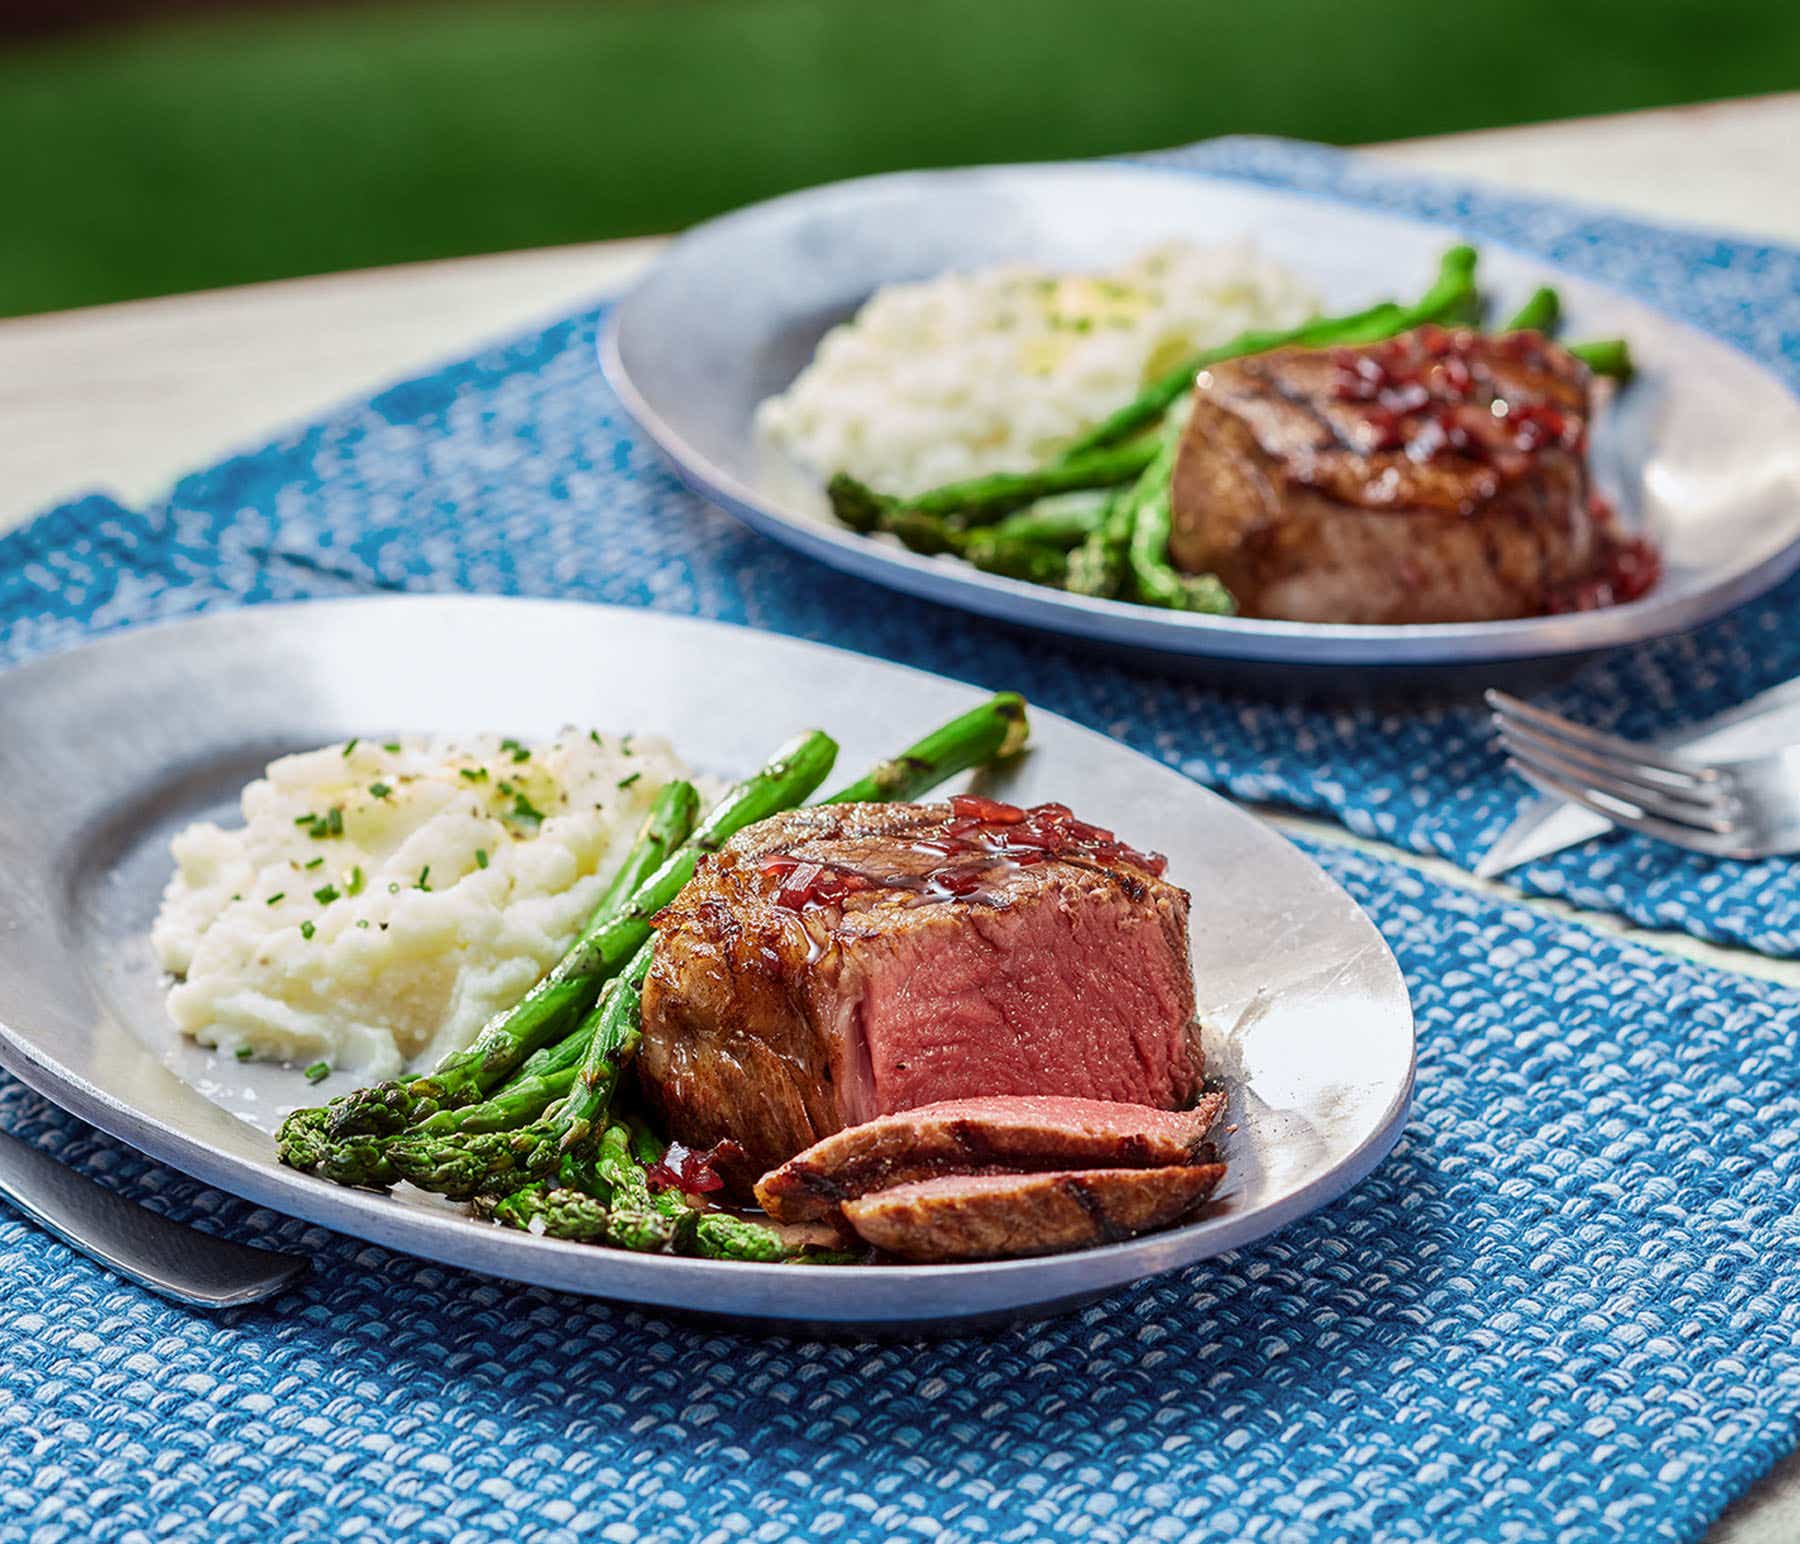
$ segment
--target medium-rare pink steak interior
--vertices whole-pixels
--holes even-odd
[[[1053,804],[1026,810],[977,798],[927,804],[822,806],[792,811],[749,828],[702,862],[694,880],[657,919],[656,953],[644,991],[639,1083],[670,1136],[695,1148],[732,1140],[746,1157],[727,1176],[735,1192],[824,1136],[888,1113],[971,1096],[1054,1094],[1176,1109],[1193,1102],[1201,1075],[1187,939],[1188,895],[1162,878],[1163,863]]]
[[[950,1176],[901,1185],[844,1203],[843,1211],[852,1230],[867,1243],[902,1260],[959,1261],[1039,1255],[1112,1242],[1171,1223],[1196,1207],[1224,1178],[1224,1164],[1196,1164],[1172,1167]]]
[[[943,1175],[1107,1167],[1155,1168],[1196,1161],[1225,1103],[1223,1094],[1207,1093],[1190,1109],[1180,1111],[1056,1095],[992,1096],[942,1102],[881,1117],[826,1137],[762,1178],[756,1186],[757,1201],[776,1220],[795,1223],[840,1217],[843,1203],[874,1191]]]
[[[1301,621],[1374,624],[1497,620],[1629,601],[1652,586],[1659,570],[1652,548],[1615,530],[1610,511],[1591,492],[1586,461],[1591,375],[1581,360],[1534,332],[1491,335],[1426,327],[1377,344],[1327,349],[1286,348],[1222,363],[1201,372],[1173,476],[1170,559],[1186,573],[1216,573],[1247,616]]]

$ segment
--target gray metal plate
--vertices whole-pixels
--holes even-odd
[[[1502,317],[1543,281],[1560,288],[1570,337],[1626,336],[1640,365],[1639,376],[1594,426],[1593,466],[1630,525],[1656,538],[1667,568],[1659,587],[1636,604],[1571,615],[1477,624],[1341,626],[1188,615],[1064,594],[909,552],[888,538],[861,538],[833,521],[816,482],[762,448],[751,431],[755,404],[785,387],[810,358],[818,338],[883,284],[1015,260],[1081,269],[1119,260],[1157,241],[1253,239],[1265,254],[1304,275],[1334,311],[1424,289],[1454,231],[1303,196],[1181,173],[1098,163],[899,174],[836,184],[763,203],[702,225],[676,242],[613,311],[601,340],[602,367],[623,401],[692,488],[761,532],[832,566],[915,595],[1003,620],[1175,660],[1250,662],[1322,672],[1443,671],[1450,684],[1466,685],[1467,667],[1575,656],[1691,628],[1766,590],[1800,565],[1800,401],[1745,355],[1644,305],[1495,244],[1482,242],[1483,288]]]
[[[430,1196],[351,1192],[280,1167],[267,1134],[287,1109],[341,1091],[348,1076],[312,1088],[293,1070],[237,1063],[184,1041],[168,1023],[146,935],[170,870],[169,836],[193,818],[234,818],[236,793],[272,756],[350,736],[404,732],[550,734],[565,723],[667,733],[693,767],[729,774],[752,767],[793,730],[818,724],[840,739],[846,776],[981,698],[965,685],[797,640],[644,612],[552,602],[433,597],[254,608],[125,634],[0,675],[0,1061],[50,1098],[152,1156],[246,1199],[400,1250],[512,1279],[658,1307],[808,1324],[917,1324],[1029,1311],[1095,1293],[1242,1245],[1331,1200],[1370,1170],[1395,1142],[1409,1104],[1415,1051],[1408,995],[1395,961],[1368,919],[1305,855],[1244,812],[1160,766],[1064,719],[1036,712],[1032,752],[982,787],[1021,803],[1055,799],[1170,856],[1170,878],[1192,891],[1194,967],[1211,1069],[1232,1079],[1229,1180],[1196,1222],[1171,1232],[1075,1255],[991,1265],[843,1268],[762,1266],[640,1256],[545,1240],[474,1221]]]

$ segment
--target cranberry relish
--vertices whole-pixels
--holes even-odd
[[[1582,415],[1541,402],[1515,402],[1502,395],[1483,357],[1483,349],[1497,348],[1509,359],[1534,373],[1546,370],[1545,341],[1537,332],[1515,332],[1496,340],[1468,331],[1425,326],[1365,349],[1338,347],[1330,352],[1336,371],[1332,394],[1340,402],[1360,404],[1361,448],[1366,452],[1401,451],[1418,463],[1452,455],[1492,464],[1508,476],[1523,472],[1532,453],[1554,443],[1579,455],[1586,451],[1587,426]]]
[[[780,852],[759,860],[763,871],[783,878],[773,902],[792,912],[818,905],[841,905],[850,895],[871,890],[906,890],[926,900],[966,897],[981,891],[1002,866],[1028,867],[1052,858],[1084,859],[1103,864],[1125,864],[1160,878],[1167,865],[1161,854],[1141,852],[1118,840],[1111,831],[1080,820],[1064,805],[1049,802],[1028,809],[973,795],[951,797],[952,821],[937,835],[913,844],[917,852],[942,857],[946,862],[921,874],[879,874],[838,863],[803,859]]]

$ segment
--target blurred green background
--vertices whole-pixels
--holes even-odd
[[[937,0],[611,0],[595,4],[408,4],[55,8],[0,5],[0,144],[6,148],[0,313],[10,314],[333,269],[673,229],[732,205],[824,179],[905,166],[1085,155],[1161,146],[1227,132],[1260,132],[1355,143],[1791,88],[1800,83],[1800,0],[1509,0],[1498,6],[1415,0],[1356,5],[1340,0]]]

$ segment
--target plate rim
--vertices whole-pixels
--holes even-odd
[[[22,1029],[0,1017],[0,1066],[53,1104],[149,1157],[239,1199],[391,1250],[500,1279],[591,1296],[637,1309],[693,1311],[697,1292],[683,1288],[724,1279],[771,1288],[803,1271],[814,1277],[841,1267],[718,1261],[606,1251],[609,1281],[603,1287],[582,1285],[554,1268],[557,1262],[594,1261],[593,1245],[514,1234],[450,1209],[397,1202],[387,1194],[336,1186],[272,1161],[259,1165],[136,1107],[59,1061]],[[1418,1036],[1410,989],[1392,948],[1367,912],[1311,855],[1229,799],[1078,721],[1033,704],[1034,716],[1104,745],[1293,850],[1350,911],[1366,934],[1404,1023],[1408,1049],[1405,1071],[1370,1130],[1333,1166],[1296,1190],[1242,1217],[1221,1217],[1071,1253],[1004,1261],[927,1265],[858,1265],[855,1271],[888,1282],[1019,1281],[1026,1287],[956,1314],[933,1313],[906,1322],[873,1300],[865,1313],[854,1300],[823,1325],[870,1328],[900,1322],[949,1324],[998,1315],[1012,1316],[1131,1285],[1260,1240],[1334,1200],[1359,1183],[1392,1151],[1407,1123],[1417,1078]],[[0,701],[33,677],[132,648],[150,633],[230,631],[272,617],[327,610],[520,609],[610,612],[713,635],[752,636],[950,685],[979,698],[986,689],[946,675],[798,637],[723,621],[570,599],[468,595],[397,595],[232,606],[108,631],[0,671]],[[792,1324],[793,1313],[735,1307],[708,1310],[750,1325]]]
[[[681,233],[610,303],[595,343],[601,374],[684,487],[764,536],[841,572],[926,600],[990,618],[1106,644],[1176,656],[1272,665],[1421,667],[1512,664],[1590,654],[1698,628],[1765,594],[1800,569],[1800,534],[1745,571],[1686,595],[1658,596],[1584,612],[1490,622],[1419,624],[1325,624],[1179,613],[1057,591],[932,558],[837,527],[790,514],[690,445],[638,389],[620,343],[630,304],[678,254],[739,219],[860,189],[1007,174],[1051,177],[1069,174],[1183,179],[1277,200],[1290,200],[1456,239],[1455,226],[1347,202],[1316,190],[1286,189],[1223,175],[1132,159],[1003,163],[881,173],[827,183],[760,200],[711,218]],[[1478,243],[1530,263],[1546,276],[1604,292],[1627,304],[1654,311],[1666,326],[1726,350],[1800,408],[1800,393],[1750,353],[1634,294],[1577,273],[1510,243],[1481,237]]]

